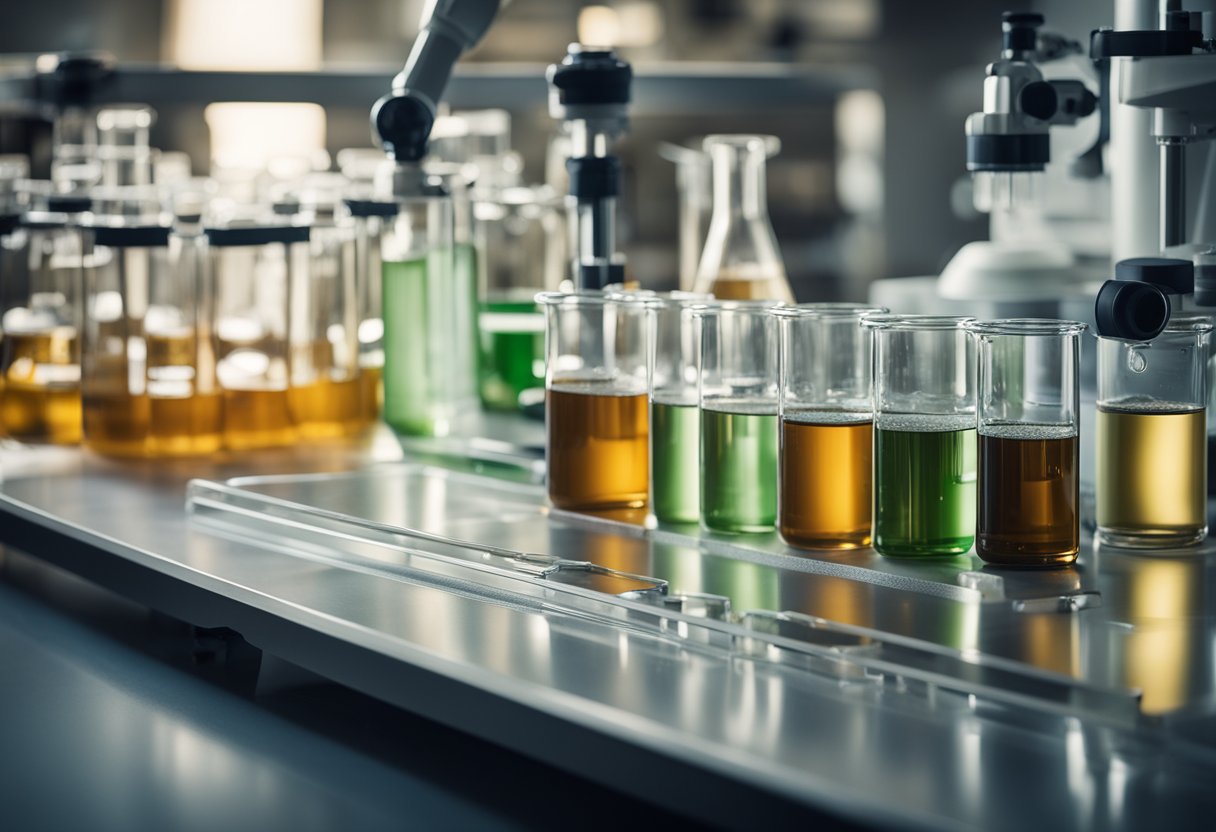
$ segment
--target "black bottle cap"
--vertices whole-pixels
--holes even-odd
[[[605,104],[628,104],[631,98],[632,67],[628,63],[619,59],[612,50],[589,47],[578,44],[571,44],[565,57],[560,64],[551,65],[546,72],[548,81],[557,92],[560,103],[564,105]]]
[[[85,225],[86,230],[91,231],[95,245],[114,247],[128,247],[135,248],[164,247],[168,245],[171,229],[169,225],[153,224],[149,225]]]
[[[393,217],[399,213],[399,206],[393,201],[354,199],[345,199],[345,205],[352,216],[361,217],[377,216],[382,217]]]
[[[1125,259],[1115,264],[1115,279],[1122,281],[1133,281],[1154,284],[1165,291],[1180,294],[1191,294],[1194,290],[1194,265],[1191,260],[1146,257]]]
[[[89,196],[66,194],[49,195],[46,199],[47,210],[55,212],[70,213],[83,213],[92,209],[92,200]]]
[[[1107,280],[1100,289],[1095,302],[1096,333],[1101,336],[1136,341],[1147,341],[1153,339],[1163,331],[1169,319],[1170,305],[1164,292],[1156,284],[1129,280]]]

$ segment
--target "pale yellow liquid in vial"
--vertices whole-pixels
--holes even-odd
[[[5,433],[17,440],[58,444],[76,444],[81,440],[82,415],[75,329],[68,326],[33,332],[7,332],[5,338],[10,363],[4,378],[4,394],[0,402],[0,417]]]
[[[185,329],[171,334],[151,334],[147,335],[149,419],[148,453],[153,456],[187,456],[213,453],[223,447],[223,397],[215,384],[211,369],[195,366],[212,360],[208,350],[200,350],[193,330]]]
[[[291,419],[287,390],[261,389],[238,389],[226,388],[223,392],[224,438],[225,446],[233,450],[243,450],[281,446],[293,443],[299,435]]]
[[[1187,544],[1203,538],[1206,528],[1206,409],[1180,407],[1173,409],[1155,404],[1140,406],[1099,406],[1096,416],[1096,519],[1100,532],[1108,539],[1128,545],[1155,543]]]
[[[710,289],[711,295],[720,300],[767,300],[793,303],[793,296],[784,272],[746,268],[731,268],[722,270],[714,280]]]

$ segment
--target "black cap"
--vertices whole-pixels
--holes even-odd
[[[587,47],[577,43],[569,45],[567,54],[560,64],[550,66],[546,74],[549,82],[558,94],[558,100],[562,105],[595,104],[628,104],[631,97],[632,70],[630,65],[616,57],[612,50]]]
[[[1044,23],[1044,16],[1038,13],[1028,12],[1013,12],[1007,11],[1002,14],[1003,46],[1005,50],[1016,51],[1032,51],[1036,48],[1037,40],[1036,29]]]
[[[1042,171],[1050,159],[1050,140],[1047,132],[1037,133],[995,134],[976,134],[966,136],[966,161],[968,171]]]
[[[114,247],[146,248],[167,246],[171,229],[169,225],[152,224],[150,225],[130,225],[126,226],[104,225],[86,225],[85,229],[91,232],[95,245]]]
[[[590,263],[586,263],[578,265],[580,284],[579,289],[590,290],[602,289],[607,286],[624,282],[624,265],[620,263],[613,263],[605,265]]]
[[[92,208],[92,201],[90,197],[82,195],[62,194],[54,194],[46,198],[47,210],[66,213],[82,213],[88,211]]]
[[[357,217],[367,217],[371,216],[386,217],[396,216],[399,212],[399,207],[395,201],[380,200],[346,199],[345,204],[350,214]]]
[[[1126,258],[1115,265],[1115,280],[1151,283],[1159,287],[1164,291],[1179,294],[1191,294],[1194,290],[1194,263],[1189,260],[1166,258]]]
[[[250,246],[277,243],[287,244],[305,242],[310,239],[310,227],[303,225],[285,225],[281,226],[257,226],[213,227],[203,229],[210,246],[217,247],[227,247]]]
[[[20,214],[16,213],[0,213],[0,236],[4,236],[10,234],[18,226],[20,218]]]
[[[1095,302],[1096,333],[1101,336],[1136,341],[1147,341],[1153,339],[1163,331],[1169,319],[1170,305],[1165,293],[1156,284],[1127,280],[1107,280],[1100,289]]]

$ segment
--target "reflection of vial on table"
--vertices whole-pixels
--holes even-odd
[[[979,322],[969,326],[977,344],[979,367],[979,496],[976,553],[988,563],[1013,566],[1060,566],[1074,562],[1079,551],[1079,401],[1078,380],[1080,337],[1086,326],[1076,322],[1026,319]]]
[[[710,135],[704,141],[704,149],[711,157],[713,176],[713,209],[704,249],[697,273],[696,292],[711,294],[722,300],[767,300],[793,303],[793,297],[768,213],[765,185],[766,158],[779,152],[780,144],[776,137],[753,135]]]
[[[1132,547],[1188,546],[1206,537],[1207,452],[1206,447],[1206,369],[1212,323],[1205,317],[1174,317],[1159,336],[1146,343],[1098,337],[1098,388],[1096,497],[1098,533],[1104,542]]]
[[[975,350],[963,326],[975,319],[954,317],[874,315],[863,322],[875,332],[874,547],[884,556],[905,557],[953,555],[967,552],[974,542],[976,485],[976,430],[974,374]]]
[[[645,507],[649,485],[647,373],[649,333],[643,301],[624,295],[614,297],[601,293],[544,293],[536,298],[546,311],[547,335],[546,387],[547,481],[549,498],[557,508],[585,511]]]
[[[860,325],[863,316],[887,311],[881,308],[844,304],[811,304],[775,310],[781,326],[781,405],[779,531],[789,544],[814,548],[846,549],[870,545],[872,518],[872,332]]]

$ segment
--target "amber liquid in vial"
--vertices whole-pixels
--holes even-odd
[[[4,383],[4,395],[0,403],[0,419],[3,423],[5,433],[17,440],[58,444],[75,444],[80,441],[82,429],[82,408],[79,382],[80,376],[75,329],[70,326],[30,332],[6,332],[4,346],[7,362]]]
[[[548,391],[546,412],[548,439],[548,487],[550,499],[559,508],[581,510],[639,507],[646,505],[649,485],[649,442],[647,394],[625,395],[615,394],[601,385],[587,383],[555,386]]]
[[[783,539],[792,545],[812,548],[847,549],[869,546],[871,540],[873,427],[868,414],[838,413],[805,414],[783,419],[781,426],[780,479],[778,526]]]

